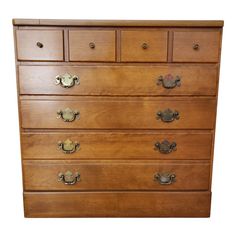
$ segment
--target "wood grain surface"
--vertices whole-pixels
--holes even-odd
[[[134,96],[149,96],[198,95],[215,95],[218,78],[218,67],[215,65],[180,65],[161,65],[157,66],[153,65],[140,66],[138,65],[134,66],[126,65],[110,66],[106,65],[100,66],[92,66],[88,65],[84,66],[19,66],[19,74],[20,94],[30,94],[35,95],[39,94],[68,95],[85,95]],[[55,79],[58,75],[62,76],[66,74],[79,77],[80,84],[69,88],[64,88],[61,86],[55,84]],[[171,74],[175,80],[177,75],[179,76],[181,85],[171,89],[166,89],[161,85],[157,85],[158,77]]]
[[[186,161],[182,162],[178,161],[161,162],[155,161],[71,161],[54,161],[38,160],[32,161],[26,160],[23,162],[24,178],[24,189],[28,191],[33,190],[42,190],[46,191],[55,190],[63,190],[67,191],[76,190],[160,190],[164,191],[171,190],[208,190],[209,184],[210,167],[209,162],[194,162]],[[58,174],[61,173],[65,174],[67,171],[71,171],[74,175],[78,171],[81,177],[80,181],[73,185],[67,185],[62,182],[58,181]],[[167,185],[163,185],[153,179],[156,173],[170,173],[176,175],[176,180],[174,183]]]
[[[212,133],[207,131],[205,132],[171,131],[112,131],[108,132],[102,131],[78,131],[54,132],[43,131],[39,132],[26,132],[22,133],[22,155],[23,159],[54,159],[63,160],[85,159],[89,160],[98,159],[137,159],[148,160],[152,159],[157,160],[173,160],[210,159],[211,155]],[[79,149],[70,154],[65,154],[62,150],[58,148],[58,141],[64,142],[67,139],[80,144]],[[177,144],[176,151],[166,154],[164,154],[155,148],[155,143],[163,141],[167,139],[170,143],[174,142]]]

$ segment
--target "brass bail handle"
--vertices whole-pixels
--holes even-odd
[[[76,85],[79,85],[80,83],[79,77],[75,75],[73,75],[73,76],[67,73],[63,74],[65,75],[57,75],[55,79],[55,84],[58,85],[59,85],[64,88],[70,88]]]
[[[58,119],[62,119],[65,122],[71,122],[75,121],[75,120],[80,118],[80,112],[71,110],[70,108],[66,108],[65,110],[61,110],[57,111],[57,117]]]
[[[181,79],[179,75],[174,76],[170,74],[168,74],[164,76],[161,75],[157,80],[157,84],[156,82],[157,85],[162,85],[162,87],[168,89],[172,89],[176,87],[180,87],[181,85]]]
[[[164,185],[168,185],[173,184],[176,180],[176,175],[174,173],[170,173],[166,172],[168,173],[156,173],[154,176],[154,180],[158,182],[160,183],[158,184]]]
[[[63,153],[67,154],[71,154],[75,152],[80,149],[80,144],[78,142],[74,142],[69,139],[66,139],[64,142],[60,141],[58,141],[58,145],[57,143],[59,149],[62,150]]]
[[[172,110],[168,108],[169,109],[167,109],[163,111],[159,111],[156,113],[156,117],[157,121],[159,119],[164,122],[172,122],[172,121],[180,119],[180,116],[178,111],[172,111]]]
[[[63,182],[66,185],[73,185],[80,181],[80,176],[79,172],[75,172],[74,175],[71,171],[67,171],[64,173],[60,172],[58,175],[58,180],[59,182]]]
[[[176,142],[173,142],[171,143],[167,140],[165,140],[161,142],[156,142],[154,146],[155,146],[154,149],[154,150],[158,150],[159,152],[164,154],[168,154],[172,152],[177,150],[176,146],[177,148],[177,146]]]

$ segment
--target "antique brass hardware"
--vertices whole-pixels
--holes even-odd
[[[80,146],[80,144],[76,142],[71,141],[70,139],[66,139],[64,142],[60,141],[59,140],[58,145],[59,149],[60,149],[66,154],[71,154],[75,152],[77,150],[79,150]]]
[[[167,76],[159,76],[158,80],[157,78],[157,83],[155,84],[160,85],[161,85],[165,88],[167,89],[171,89],[176,87],[180,87],[181,85],[181,79],[179,75],[175,76],[175,77],[170,74],[165,75]]]
[[[44,45],[40,42],[37,42],[36,44],[39,48],[43,48]]]
[[[176,146],[178,145],[174,142],[170,143],[169,141],[165,140],[163,141],[160,143],[161,142],[157,142],[155,143],[155,147],[154,149],[159,151],[160,153],[167,154],[173,152],[171,151],[176,151]]]
[[[60,84],[63,88],[70,88],[74,86],[74,85],[78,85],[80,84],[79,77],[74,75],[75,76],[71,76],[71,75],[67,73],[61,76],[61,75],[56,76],[56,79],[55,84],[58,85]]]
[[[148,44],[147,43],[143,43],[142,46],[143,49],[147,49],[148,48]]]
[[[66,110],[61,110],[57,111],[57,116],[58,114],[57,118],[59,119],[60,118],[62,119],[66,122],[71,122],[75,120],[76,118],[79,119],[80,113],[78,111],[74,111],[69,108],[64,109]]]
[[[94,49],[96,45],[95,44],[94,42],[90,42],[89,45],[90,48],[93,49]]]
[[[62,182],[66,185],[72,185],[76,184],[76,182],[80,181],[80,176],[79,172],[77,172],[73,175],[74,174],[70,171],[66,171],[65,174],[61,173],[58,174],[58,181]]]
[[[159,182],[162,185],[169,185],[176,181],[176,175],[172,173],[156,173],[154,176],[154,180]]]
[[[167,109],[163,111],[158,111],[156,115],[156,119],[160,119],[164,122],[171,122],[175,120],[175,119],[178,120],[180,118],[179,113],[178,111],[173,111],[168,108],[169,109]]]
[[[199,50],[200,46],[198,43],[194,43],[193,46],[194,51],[195,50]]]

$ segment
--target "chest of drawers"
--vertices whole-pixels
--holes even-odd
[[[15,43],[22,162],[24,197],[24,209],[26,217],[174,217],[206,217],[210,216],[212,170],[216,112],[221,44],[223,21],[100,21],[66,20],[35,20],[13,19]]]

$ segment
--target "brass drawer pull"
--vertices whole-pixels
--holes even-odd
[[[178,76],[175,77],[170,74],[169,74],[165,76],[160,76],[157,80],[157,85],[161,85],[165,88],[168,89],[172,89],[176,87],[180,87],[181,85],[181,80],[180,76],[176,75]]]
[[[59,119],[60,118],[62,119],[66,122],[71,122],[75,120],[76,118],[79,119],[80,113],[78,111],[74,111],[69,108],[64,109],[66,110],[61,110],[57,111],[57,116],[58,114],[57,118]]]
[[[89,45],[89,46],[91,49],[95,49],[95,45],[96,46],[94,42],[90,42]]]
[[[39,48],[43,48],[44,45],[42,44],[44,43],[38,42],[36,44]]]
[[[164,122],[171,122],[175,120],[178,120],[180,118],[179,113],[178,111],[173,111],[169,109],[167,109],[163,111],[158,111],[156,115],[156,119],[160,119]]]
[[[200,45],[198,43],[194,43],[193,46],[194,51],[195,50],[199,50],[200,49]]]
[[[148,49],[148,47],[149,47],[147,43],[143,43],[142,46],[143,49]]]
[[[154,180],[159,182],[162,185],[169,185],[176,181],[176,175],[172,173],[156,173],[154,176]]]
[[[74,142],[69,139],[65,140],[64,142],[60,141],[58,143],[58,148],[62,150],[65,154],[71,154],[75,152],[77,150],[79,150],[80,146],[80,144],[76,142]]]
[[[56,79],[55,84],[58,85],[60,84],[63,88],[70,88],[74,86],[74,85],[78,85],[80,84],[79,77],[74,75],[75,76],[71,76],[71,75],[67,73],[61,76],[61,75],[56,76]]]
[[[72,185],[76,184],[76,182],[80,181],[80,176],[79,172],[77,172],[73,175],[74,174],[70,171],[66,171],[65,174],[61,173],[58,174],[58,181],[62,182],[66,185]]]
[[[154,149],[159,151],[160,153],[167,154],[173,152],[171,151],[176,151],[176,146],[178,145],[174,142],[170,143],[169,141],[165,140],[163,141],[160,143],[161,142],[157,142],[155,143],[155,147]]]

